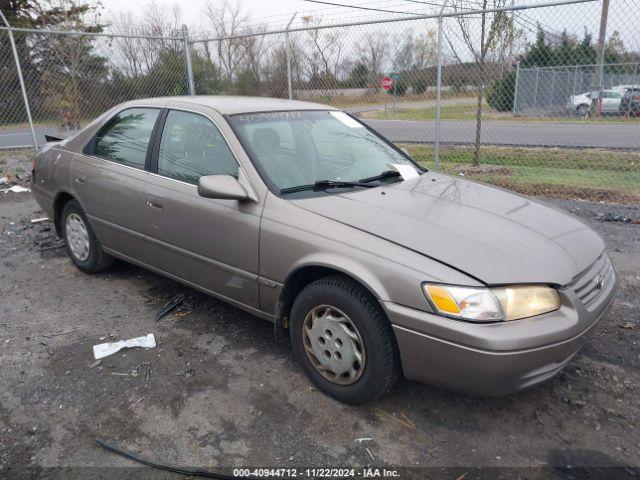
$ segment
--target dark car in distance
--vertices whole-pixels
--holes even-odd
[[[640,115],[640,87],[628,88],[622,97],[619,107],[619,112],[621,115],[632,116],[636,116]]]

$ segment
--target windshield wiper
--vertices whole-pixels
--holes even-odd
[[[302,185],[292,187],[288,187],[280,190],[280,194],[285,194],[299,192],[303,191],[320,190],[331,188],[341,188],[358,187],[371,188],[376,186],[367,183],[346,181],[322,180],[318,180],[312,184]]]
[[[390,178],[400,177],[401,175],[399,171],[395,170],[387,170],[377,175],[365,178],[359,180],[360,183],[367,183],[375,181],[382,180]]]

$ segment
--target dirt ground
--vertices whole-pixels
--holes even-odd
[[[640,478],[640,226],[622,220],[640,218],[640,208],[558,200],[550,202],[582,217],[605,238],[622,283],[617,299],[586,347],[560,375],[544,385],[519,394],[498,398],[474,398],[407,381],[376,402],[359,408],[340,404],[314,390],[297,366],[287,342],[275,343],[271,324],[149,272],[119,261],[106,273],[89,277],[73,267],[62,249],[39,251],[33,242],[51,234],[46,223],[31,225],[30,220],[41,215],[30,193],[7,193],[0,196],[0,478],[158,478],[161,474],[100,448],[93,439],[98,436],[153,460],[229,472],[235,467],[401,467],[401,478]],[[153,332],[159,346],[151,350],[128,349],[94,364],[92,345],[111,340],[135,337]],[[178,293],[185,294],[185,304],[156,323],[154,315],[164,303]]]

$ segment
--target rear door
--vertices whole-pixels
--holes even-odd
[[[150,141],[161,110],[157,108],[145,107],[123,109],[108,121],[85,148],[83,154],[75,155],[72,167],[71,182],[95,232],[99,240],[106,248],[140,261],[147,261],[143,232],[147,213],[144,192],[144,187],[146,176],[145,165],[150,159]]]
[[[261,204],[254,202],[243,202],[202,198],[197,193],[197,182],[202,175],[239,175],[239,168],[236,158],[212,117],[219,122],[225,122],[220,116],[169,108],[164,124],[156,139],[151,170],[145,186],[146,208],[146,234],[154,265],[169,273],[224,297],[258,309],[258,247]]]

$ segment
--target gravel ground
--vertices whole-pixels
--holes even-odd
[[[495,478],[510,473],[521,478],[613,478],[613,471],[603,467],[617,466],[615,478],[640,477],[640,358],[638,346],[640,329],[640,226],[623,220],[640,218],[640,208],[555,200],[549,202],[582,217],[605,238],[622,282],[618,298],[587,346],[559,376],[544,385],[519,394],[498,398],[474,398],[403,380],[390,394],[371,404],[357,408],[340,404],[314,390],[298,368],[288,343],[275,343],[271,324],[159,276],[119,261],[105,274],[87,276],[73,267],[62,249],[38,251],[33,242],[51,235],[48,224],[30,224],[30,219],[40,215],[31,194],[0,193],[0,478],[145,478],[158,478],[158,473],[99,448],[94,439],[97,435],[154,460],[228,471],[234,467],[373,466],[413,467],[402,474],[416,478]],[[151,350],[129,349],[94,363],[91,346],[112,339],[125,339],[154,332],[158,346]],[[185,304],[156,323],[154,313],[175,294],[185,294]]]

